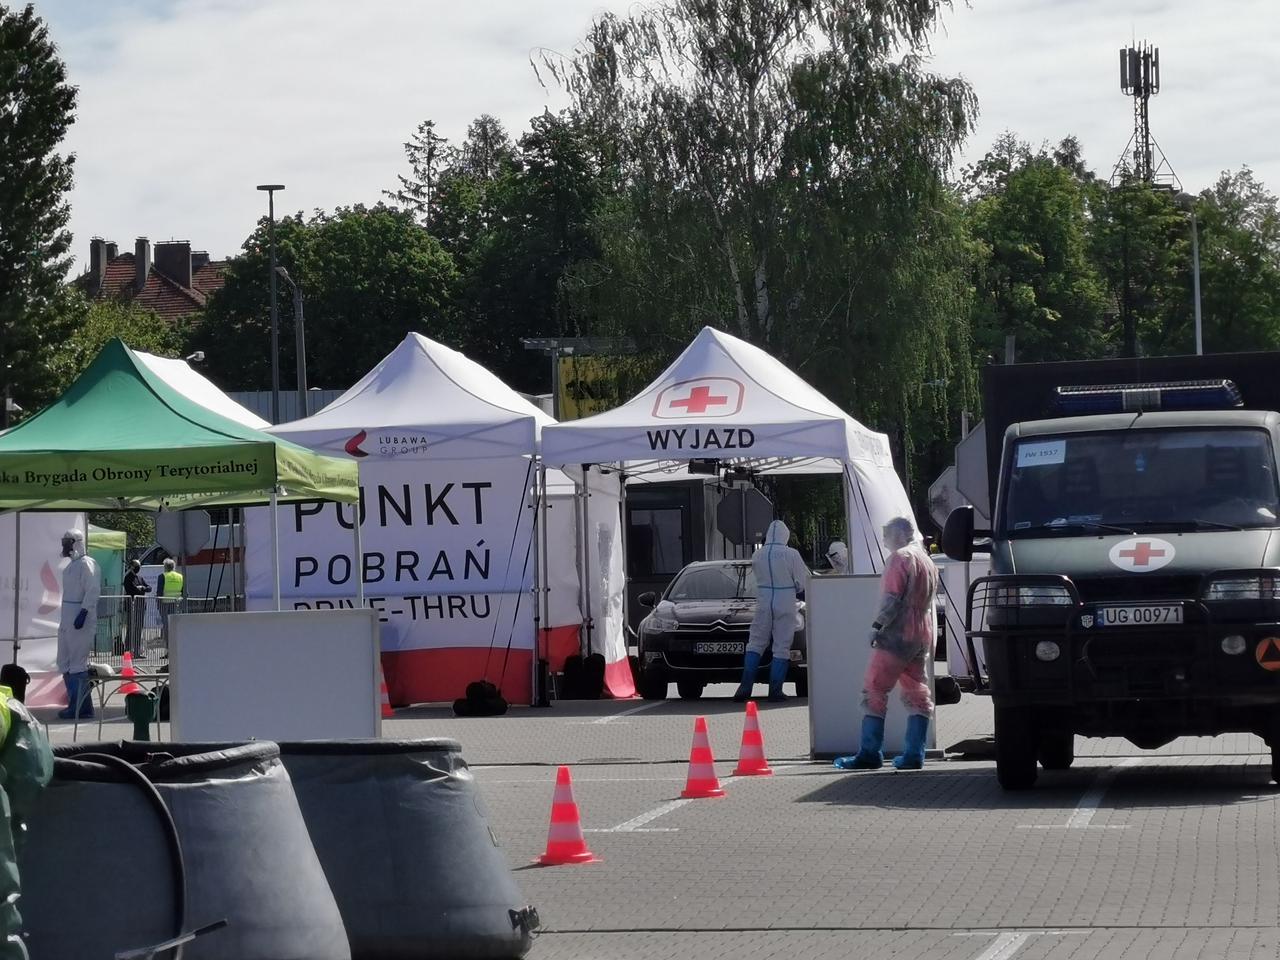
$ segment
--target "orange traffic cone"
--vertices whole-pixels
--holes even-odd
[[[685,798],[716,798],[725,796],[714,769],[714,758],[710,745],[705,717],[699,716],[695,722],[694,737],[691,749],[686,787],[680,795]]]
[[[597,859],[587,847],[582,829],[578,808],[573,796],[570,769],[566,766],[560,766],[557,775],[546,850],[537,862],[543,865],[559,865],[595,862]]]
[[[381,715],[383,719],[395,717],[395,713],[390,703],[388,688],[384,676],[380,675],[380,679]]]
[[[136,677],[136,671],[133,665],[132,652],[125,652],[123,655],[123,664],[121,672],[121,676],[127,679],[126,683],[122,684],[119,691],[121,695],[127,696],[128,695],[142,692],[141,687],[130,678]]]
[[[759,723],[757,706],[754,701],[748,701],[746,708],[745,719],[737,768],[733,772],[733,776],[770,776],[773,772],[767,763],[764,751],[762,735]]]

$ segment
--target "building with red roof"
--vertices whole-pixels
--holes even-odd
[[[224,284],[227,261],[212,261],[206,251],[192,251],[190,241],[157,242],[154,247],[146,237],[137,238],[133,253],[120,253],[116,243],[95,237],[91,241],[89,269],[74,281],[92,300],[115,299],[134,303],[170,320],[182,319],[202,310],[211,295]]]

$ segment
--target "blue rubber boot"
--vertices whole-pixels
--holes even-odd
[[[74,718],[75,711],[75,707],[78,701],[78,682],[72,678],[78,676],[63,672],[62,676],[67,694],[68,702],[68,706],[57,714],[57,718],[66,720]]]
[[[908,718],[903,752],[893,760],[894,767],[900,770],[917,770],[922,768],[924,764],[925,745],[929,724],[929,716],[913,715]]]
[[[785,702],[788,698],[782,689],[789,666],[789,661],[775,657],[770,666],[768,701],[773,702]]]
[[[732,699],[736,702],[743,702],[750,699],[761,659],[761,653],[747,652],[744,659],[744,667],[741,682]]]
[[[77,685],[77,696],[80,706],[79,719],[92,719],[95,715],[92,699],[92,694],[88,682],[89,673],[86,671],[71,675]]]
[[[860,749],[856,755],[840,757],[834,761],[834,766],[839,769],[850,770],[860,770],[879,769],[883,764],[882,748],[885,722],[884,718],[868,714],[864,715],[862,723]]]

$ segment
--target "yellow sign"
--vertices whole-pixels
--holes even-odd
[[[1258,663],[1263,669],[1274,672],[1280,669],[1280,638],[1268,637],[1259,642],[1255,650],[1255,656]]]
[[[635,362],[630,358],[614,356],[564,356],[559,359],[559,383],[558,414],[559,420],[570,420],[588,416],[615,408],[628,400],[644,384],[636,384]]]

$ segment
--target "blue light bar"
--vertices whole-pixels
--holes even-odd
[[[1155,411],[1201,410],[1238,408],[1243,406],[1242,395],[1232,380],[1176,381],[1135,384],[1062,386],[1055,390],[1055,409],[1059,414],[1070,415]]]

